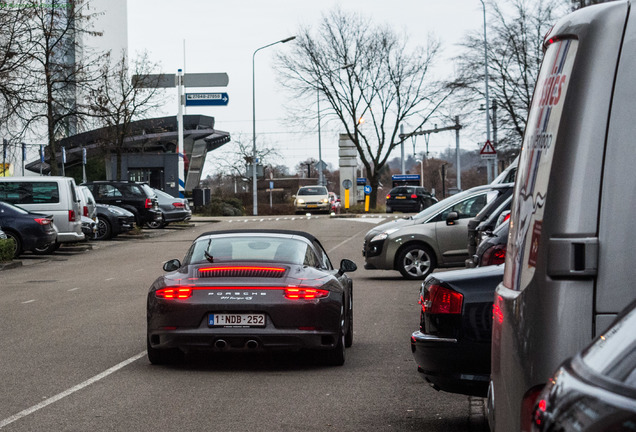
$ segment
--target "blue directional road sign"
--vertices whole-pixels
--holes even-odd
[[[224,92],[220,93],[186,93],[185,106],[225,106],[228,104],[229,98],[228,94]]]
[[[367,185],[365,186],[364,187],[364,191],[365,195],[367,195],[371,194],[372,190],[372,187],[368,185]]]

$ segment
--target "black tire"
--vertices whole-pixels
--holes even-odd
[[[60,243],[55,242],[57,243],[55,243],[44,248],[37,248],[33,249],[33,252],[38,255],[46,255],[51,254],[57,250],[60,247]]]
[[[7,237],[7,239],[13,240],[14,244],[14,252],[13,256],[14,258],[18,258],[22,253],[23,252],[22,247],[22,242],[19,236],[13,232],[5,231],[5,233]]]
[[[165,227],[166,224],[163,216],[162,214],[161,221],[158,221],[154,220],[146,223],[147,227],[151,229],[159,229]]]
[[[426,204],[425,206],[424,202],[420,202],[419,205],[418,209],[418,213],[422,211],[426,208]]]
[[[386,209],[386,213],[393,213],[393,211],[391,207],[387,206]]]
[[[95,237],[96,240],[107,240],[113,237],[112,231],[112,227],[109,221],[103,218],[98,218],[97,231]]]
[[[150,363],[156,365],[160,365],[175,364],[179,363],[184,360],[184,355],[182,351],[177,348],[165,349],[159,349],[153,348],[147,337],[147,356]]]
[[[427,276],[436,268],[436,259],[432,251],[428,246],[420,244],[415,244],[407,246],[399,252],[396,262],[396,269],[401,273],[404,278],[412,280],[424,279]]]
[[[345,362],[345,334],[342,328],[335,348],[324,352],[324,363],[331,366],[342,366]]]

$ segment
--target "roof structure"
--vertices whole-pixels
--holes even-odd
[[[215,118],[210,116],[200,115],[184,115],[184,152],[189,161],[189,168],[186,174],[186,189],[191,189],[198,186],[206,154],[217,149],[230,141],[230,133],[214,129]],[[124,141],[124,151],[132,153],[175,153],[177,149],[178,137],[178,126],[176,116],[168,116],[135,121],[130,126],[130,132]],[[62,139],[58,143],[56,155],[58,162],[62,160],[62,146],[66,150],[66,166],[82,164],[82,149],[86,149],[88,158],[109,153],[113,148],[112,141],[113,131],[112,126],[89,131]],[[40,160],[27,164],[26,168],[35,172],[40,172]],[[50,161],[47,157],[42,165],[42,173],[50,173]]]

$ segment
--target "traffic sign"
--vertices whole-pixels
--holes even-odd
[[[228,104],[229,98],[228,94],[224,92],[220,93],[186,93],[185,106],[225,106]]]
[[[371,186],[367,185],[365,186],[364,187],[364,191],[365,195],[367,195],[371,194],[372,188]]]
[[[345,179],[344,181],[343,179],[342,185],[346,190],[350,189],[352,186],[352,181],[349,179]]]
[[[497,155],[496,151],[490,140],[487,140],[484,145],[480,151],[481,160],[482,159],[496,159]]]

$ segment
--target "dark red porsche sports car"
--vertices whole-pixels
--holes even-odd
[[[172,363],[181,359],[184,353],[193,350],[237,351],[242,350],[316,350],[328,364],[341,365],[345,362],[345,347],[351,346],[353,339],[353,305],[352,280],[344,273],[356,270],[356,264],[343,258],[338,269],[334,269],[323,247],[316,238],[306,232],[275,230],[232,230],[205,233],[194,240],[182,263],[176,259],[164,263],[164,270],[168,273],[155,281],[150,288],[147,301],[147,354],[152,364]]]

